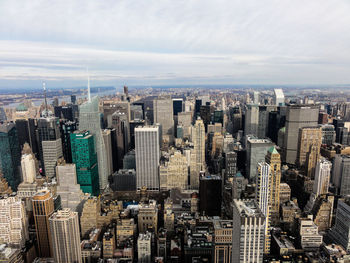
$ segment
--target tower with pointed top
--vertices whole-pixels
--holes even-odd
[[[270,166],[270,178],[269,182],[270,186],[270,200],[271,206],[270,210],[271,220],[271,225],[277,225],[279,221],[279,212],[280,200],[279,196],[280,192],[281,170],[281,159],[280,155],[276,149],[273,145],[268,151],[265,160]]]

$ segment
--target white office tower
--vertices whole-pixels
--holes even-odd
[[[171,97],[172,96],[159,96],[158,98],[154,99],[153,104],[154,123],[158,123],[161,125],[162,129],[162,136],[164,141],[171,142],[173,141],[174,133],[174,129],[173,108],[173,103]]]
[[[59,139],[48,141],[42,141],[42,148],[44,163],[45,173],[46,177],[51,178],[55,177],[56,173],[55,174],[56,168],[56,164],[59,158],[63,157],[62,147],[62,143],[61,138],[57,138]]]
[[[69,209],[64,209],[53,213],[49,219],[53,255],[55,262],[74,263],[81,263],[82,261],[79,226],[78,216],[78,212],[73,212]]]
[[[331,229],[330,234],[331,237],[336,244],[338,244],[342,245],[347,252],[350,252],[350,197],[346,197],[346,198],[338,200],[338,203],[334,227]]]
[[[232,262],[251,263],[258,263],[262,262],[263,258],[264,243],[265,229],[265,217],[258,206],[254,200],[240,200],[234,199],[233,212],[233,225],[232,248]]]
[[[306,212],[310,212],[312,209],[314,205],[316,200],[320,195],[324,195],[328,193],[332,164],[327,159],[323,158],[317,162],[315,173],[315,178],[313,186],[313,190],[310,196],[310,198],[304,209]]]
[[[107,185],[109,173],[108,175],[109,170],[107,165],[107,153],[105,144],[103,138],[101,127],[101,121],[99,109],[99,101],[98,97],[91,98],[91,101],[84,102],[79,108],[79,130],[88,130],[94,136],[95,142],[95,148],[97,153],[100,189],[104,190]]]
[[[15,196],[5,197],[0,200],[0,244],[5,243],[21,248],[24,247],[26,239],[28,239],[28,224],[24,204],[19,197]]]
[[[253,135],[258,136],[258,132],[259,116],[259,106],[256,104],[247,104],[246,106],[245,121],[244,134],[247,135]]]
[[[135,148],[136,170],[137,175],[136,182],[138,191],[143,187],[147,187],[148,190],[155,191],[159,191],[159,175],[158,168],[159,170],[160,152],[160,126],[146,126],[142,127],[135,127]]]
[[[205,170],[205,129],[203,121],[201,119],[197,119],[195,124],[192,128],[191,130],[191,134],[192,142],[194,147],[191,153],[190,176],[190,188],[194,189],[198,189],[199,185],[199,176],[200,172]]]
[[[260,99],[260,95],[258,91],[254,91],[253,94],[253,103],[255,104],[259,104]]]
[[[148,233],[140,233],[137,241],[138,255],[138,262],[143,263],[151,263],[151,245],[152,237],[151,233],[147,232]]]
[[[74,164],[69,164],[63,163],[56,166],[57,181],[58,179],[57,193],[61,198],[61,204],[62,208],[68,208],[74,211],[78,211],[78,207],[81,203],[84,198],[84,194],[80,188],[80,184],[77,184],[76,165]]]
[[[269,255],[270,249],[270,219],[271,221],[270,212],[271,201],[270,194],[271,196],[270,177],[270,166],[267,162],[258,163],[258,169],[257,167],[258,173],[256,179],[256,194],[255,199],[261,211],[266,218],[265,223],[265,238],[264,253]]]
[[[273,96],[274,102],[273,100],[274,104],[274,105],[281,106],[283,106],[285,102],[285,99],[284,94],[282,89],[274,89],[274,98]]]
[[[25,183],[30,183],[30,184],[34,183],[36,176],[36,165],[35,161],[34,156],[33,154],[23,154],[21,158],[21,165],[23,181]]]

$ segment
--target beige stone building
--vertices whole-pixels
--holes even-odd
[[[188,183],[188,170],[187,161],[185,156],[181,154],[182,153],[178,151],[170,156],[169,161],[165,162],[164,164],[160,165],[160,186],[161,190],[170,190],[174,188],[178,188],[182,190],[187,189]]]
[[[148,230],[153,229],[155,233],[157,232],[158,222],[158,209],[157,204],[155,200],[150,200],[149,203],[143,203],[139,204],[138,223],[139,234],[140,233],[144,233]]]
[[[190,173],[190,187],[193,189],[198,189],[199,185],[199,175],[200,171],[205,170],[205,129],[203,121],[201,119],[197,119],[195,125],[192,127],[191,132],[191,137],[193,144],[194,148],[191,152]]]

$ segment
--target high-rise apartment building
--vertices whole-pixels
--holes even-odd
[[[285,153],[284,160],[288,163],[292,164],[296,164],[297,159],[297,155],[298,145],[299,139],[297,135],[300,128],[307,127],[317,127],[318,123],[319,106],[313,105],[289,105],[287,108],[286,121],[285,126],[286,128],[284,140]]]
[[[99,195],[99,172],[97,160],[97,155],[95,149],[95,143],[94,136],[88,131],[76,131],[70,135],[71,139],[72,155],[72,159],[76,166],[77,178],[77,182],[81,188],[84,193],[89,193],[93,195]]]
[[[78,216],[78,212],[72,212],[68,207],[55,213],[53,213],[49,219],[52,244],[53,257],[55,262],[78,263],[82,262],[79,225]]]
[[[191,136],[193,144],[194,147],[192,152],[191,153],[190,176],[190,187],[193,189],[198,189],[199,185],[199,175],[201,171],[205,170],[205,130],[203,121],[201,119],[197,119],[195,124],[192,128]]]
[[[165,141],[172,142],[174,134],[174,129],[173,108],[173,104],[172,100],[170,96],[162,96],[155,99],[154,98],[153,105],[154,123],[158,123],[161,125],[162,133],[162,137]]]
[[[159,172],[160,150],[160,126],[146,126],[144,127],[139,127],[135,128],[135,153],[136,161],[137,183],[137,189],[140,189],[145,186],[148,190],[155,191],[159,191]]]
[[[315,170],[316,164],[320,157],[320,149],[322,142],[322,130],[318,127],[304,127],[299,129],[299,138],[297,156],[297,164],[301,167],[305,168],[306,175],[313,178]]]
[[[0,126],[0,168],[4,176],[10,186],[11,186],[12,190],[16,191],[18,186],[21,181],[20,170],[20,166],[21,156],[15,124],[11,123],[2,123]]]
[[[106,185],[107,187],[109,173],[108,175],[109,170],[107,166],[107,155],[106,146],[103,139],[101,127],[101,116],[99,110],[99,101],[98,97],[94,97],[89,101],[85,102],[84,104],[80,105],[79,112],[79,130],[85,130],[90,132],[90,134],[94,136],[95,146],[95,150],[97,154],[98,168],[99,185],[100,189],[105,189]]]
[[[13,246],[20,248],[24,247],[25,242],[28,238],[28,221],[23,201],[17,196],[5,196],[0,199],[0,244],[6,243]]]
[[[54,202],[53,197],[50,191],[46,189],[42,189],[34,195],[32,199],[33,209],[33,213],[35,225],[37,239],[38,251],[40,257],[52,257],[52,242],[49,224],[49,217],[53,214],[54,210]]]
[[[232,262],[242,262],[240,263],[254,262],[261,263],[263,260],[264,245],[265,229],[265,217],[258,206],[254,200],[234,200],[233,209],[233,223],[232,248],[234,248],[232,251]]]

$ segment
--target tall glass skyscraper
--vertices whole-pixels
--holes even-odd
[[[102,134],[99,107],[99,101],[98,97],[95,97],[81,105],[79,109],[79,130],[86,130],[90,132],[94,137],[95,143],[95,147],[97,154],[98,165],[99,183],[100,189],[104,189],[107,185],[108,181],[108,175],[109,177],[107,166],[107,160],[106,149],[103,138]]]
[[[21,181],[20,172],[19,168],[20,168],[21,155],[18,140],[16,128],[14,123],[4,123],[0,125],[0,168],[2,172],[8,183],[15,192],[18,186]]]
[[[94,137],[87,131],[76,131],[70,134],[71,145],[72,160],[76,165],[77,178],[77,182],[84,193],[89,193],[95,196],[99,194],[99,180],[98,171],[97,156],[94,141]]]

